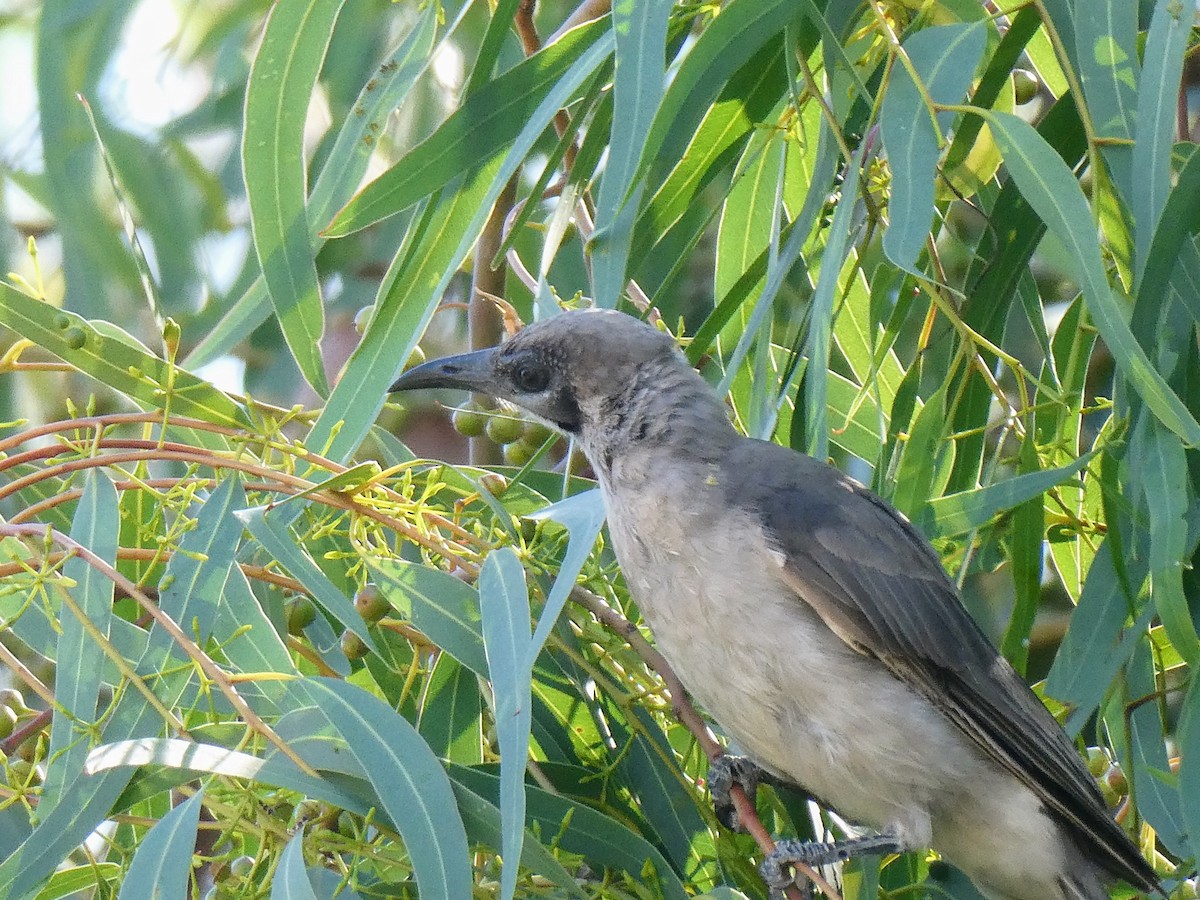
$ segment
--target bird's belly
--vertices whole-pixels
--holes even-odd
[[[685,545],[666,540],[649,549],[616,527],[612,529],[615,546],[632,591],[663,653],[694,697],[748,756],[766,769],[804,786],[852,820],[876,827],[902,827],[917,844],[928,844],[930,798],[949,781],[969,780],[978,758],[963,736],[927,702],[872,659],[850,649],[774,573],[770,560],[738,560],[736,565],[697,567],[696,562],[730,555],[728,548],[693,548],[696,552],[672,556],[660,548]]]
[[[1067,866],[1063,836],[1032,792],[993,762],[929,702],[871,658],[858,653],[842,641],[782,582],[766,553],[759,559],[734,558],[728,547],[697,546],[695,535],[719,533],[719,529],[697,528],[684,535],[672,521],[641,532],[663,537],[651,548],[624,529],[610,513],[610,531],[627,580],[660,649],[691,694],[747,756],[766,769],[804,787],[854,823],[890,831],[910,848],[935,846],[999,896],[1061,898],[1057,879]],[[1021,889],[1007,886],[1013,865],[1008,857],[1014,847],[1022,848]],[[729,535],[746,534],[747,523],[731,523]],[[712,566],[712,559],[730,558],[730,566]],[[670,553],[665,547],[689,547],[688,552]]]

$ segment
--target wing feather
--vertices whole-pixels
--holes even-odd
[[[730,502],[756,512],[774,545],[784,578],[801,601],[812,607],[838,637],[861,653],[875,657],[896,676],[926,697],[982,750],[1021,781],[1078,833],[1081,849],[1110,872],[1146,890],[1157,886],[1153,871],[1126,834],[1108,814],[1098,790],[1074,745],[1038,698],[983,634],[965,608],[932,547],[898,512],[840,472],[817,461],[769,443],[747,440],[733,455],[729,466],[741,476],[725,483],[754,484],[751,495],[730,496]]]

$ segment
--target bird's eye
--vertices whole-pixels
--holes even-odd
[[[530,361],[523,361],[512,370],[512,380],[517,389],[526,393],[535,393],[544,390],[550,382],[550,372],[546,367]]]

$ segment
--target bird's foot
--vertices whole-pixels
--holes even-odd
[[[827,843],[793,840],[780,841],[760,865],[760,873],[771,890],[772,897],[783,897],[783,891],[796,882],[796,875],[789,870],[796,862],[814,868],[846,861],[859,856],[888,854],[903,852],[900,843],[893,835],[879,834]]]
[[[735,784],[741,787],[751,805],[755,806],[758,784],[769,781],[769,775],[747,758],[730,755],[722,755],[712,762],[707,775],[707,784],[712,798],[715,815],[722,825],[734,831],[745,831],[744,826],[740,820],[731,796],[731,789]]]

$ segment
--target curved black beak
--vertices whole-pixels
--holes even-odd
[[[404,372],[388,389],[388,393],[428,388],[463,389],[485,394],[493,393],[495,377],[495,348],[491,348],[429,361]]]

